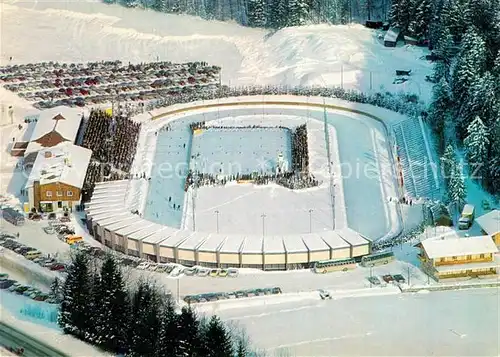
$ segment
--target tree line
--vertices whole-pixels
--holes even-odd
[[[500,0],[393,0],[391,15],[391,24],[401,27],[402,33],[422,36],[430,40],[431,47],[438,59],[435,64],[431,80],[435,83],[427,119],[437,136],[448,192],[447,200],[460,205],[464,203],[467,195],[463,174],[468,174],[493,194],[500,194]],[[463,150],[468,167],[465,171],[459,163],[459,153]]]
[[[140,357],[242,357],[251,355],[246,339],[231,332],[227,326],[215,315],[208,318],[199,317],[190,306],[183,307],[179,313],[174,301],[170,295],[162,290],[152,282],[142,280],[132,287],[127,285],[119,266],[111,255],[106,256],[104,261],[91,260],[84,252],[76,252],[67,270],[68,275],[63,284],[54,284],[54,288],[61,301],[58,323],[64,332],[109,352]]]
[[[102,0],[106,3],[117,3],[127,7],[139,7],[152,9],[156,11],[166,13],[195,15],[205,19],[225,21],[233,20],[245,26],[276,29],[292,26],[298,26],[308,24],[326,23],[335,24],[346,24],[351,22],[355,19],[368,19],[375,18],[384,20],[388,11],[390,0]]]

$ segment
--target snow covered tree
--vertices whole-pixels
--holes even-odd
[[[59,278],[56,277],[52,283],[50,287],[50,290],[51,294],[57,302],[58,302],[62,301],[63,295],[63,289],[64,285]]]
[[[450,144],[448,144],[442,157],[441,158],[442,167],[443,171],[443,175],[446,181],[447,183],[451,177],[452,169],[457,165],[455,151],[454,147]]]
[[[481,117],[486,126],[491,127],[497,119],[499,105],[497,88],[498,84],[496,79],[490,72],[486,72],[483,76],[476,78],[469,89],[467,100],[460,113],[461,126],[467,127],[474,119],[477,116]]]
[[[271,4],[270,12],[268,21],[268,25],[272,28],[279,29],[288,26],[288,0],[277,0]]]
[[[494,193],[500,193],[500,120],[498,120],[493,127],[491,131],[491,144],[490,155],[487,166],[486,175],[486,183],[489,190]],[[499,112],[499,118],[500,116],[500,110]]]
[[[266,25],[265,3],[264,0],[248,0],[248,25],[252,27],[265,27]]]
[[[480,165],[480,170],[474,170],[474,174],[482,172],[486,163],[488,153],[489,143],[489,134],[487,128],[479,117],[476,117],[472,123],[468,126],[467,130],[468,134],[464,141],[465,149],[466,147],[467,157],[470,165]],[[477,167],[472,167],[474,169]]]
[[[405,34],[408,30],[409,26],[412,19],[413,5],[411,0],[393,0],[391,9],[390,14],[390,19],[391,25],[399,27]]]
[[[60,306],[60,313],[58,319],[58,323],[65,333],[71,334],[85,339],[85,334],[89,332],[89,318],[91,313],[89,306],[88,292],[90,291],[91,285],[89,271],[89,261],[85,253],[78,251],[74,256],[72,261],[67,270],[68,275],[64,283],[62,300]]]
[[[247,357],[248,355],[247,345],[244,339],[242,338],[238,338],[237,340],[236,353],[236,357]]]
[[[176,356],[180,356],[179,349],[178,351],[179,341],[177,331],[178,316],[175,311],[175,306],[173,301],[169,298],[168,298],[165,304],[162,315],[161,320],[161,327],[159,333],[158,340],[158,344],[156,352],[158,357],[169,356],[175,357]]]
[[[98,321],[96,328],[97,342],[105,349],[111,351],[120,351],[125,352],[125,348],[127,339],[127,326],[126,322],[129,315],[129,304],[121,271],[117,265],[114,258],[109,254],[104,261],[101,270],[99,286],[95,289],[99,291],[100,301]]]
[[[420,0],[416,5],[415,13],[411,20],[409,27],[410,31],[413,35],[419,39],[422,38],[428,38],[429,27],[431,23],[433,13],[432,8],[431,0]]]
[[[305,24],[308,17],[309,7],[306,0],[288,0],[288,26],[299,26]]]
[[[167,0],[153,0],[151,7],[154,10],[160,12],[167,12],[168,10]]]
[[[350,4],[350,0],[338,0],[338,17],[341,24],[347,24],[351,22]]]
[[[465,17],[465,6],[463,0],[446,0],[443,6],[443,9],[441,15],[441,23],[443,28],[447,28],[450,32],[455,42],[459,42],[462,38],[463,33],[466,31],[467,25]]]
[[[179,344],[178,347],[178,356],[205,357],[201,352],[201,338],[199,322],[195,312],[189,307],[183,307],[180,315],[178,318],[178,322],[177,331]]]
[[[429,120],[434,130],[438,133],[442,133],[444,126],[444,122],[450,110],[451,101],[450,94],[450,90],[447,82],[445,77],[442,77],[440,81],[434,86],[433,91],[433,100],[430,106],[429,115]]]
[[[234,355],[231,338],[224,325],[217,316],[212,316],[208,324],[205,328],[203,332],[203,357],[233,357]]]
[[[452,80],[452,86],[453,100],[458,107],[459,114],[461,107],[468,102],[469,89],[472,85],[483,73],[485,66],[485,55],[486,51],[484,41],[473,28],[466,33],[463,39],[462,47],[453,71]],[[460,134],[462,138],[467,124],[460,126]]]
[[[131,315],[132,317],[128,332],[130,348],[129,356],[135,356],[139,357],[146,356],[154,356],[158,342],[158,335],[161,325],[159,315],[161,303],[156,289],[149,283],[141,281],[133,295],[131,306]]]
[[[448,187],[448,192],[451,203],[455,204],[458,212],[459,207],[464,203],[467,195],[463,176],[459,164],[452,166],[452,169]]]

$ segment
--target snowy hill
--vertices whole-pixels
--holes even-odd
[[[430,85],[423,80],[429,72],[432,64],[420,59],[425,50],[418,48],[402,46],[394,49],[385,48],[375,32],[360,25],[344,26],[317,25],[284,29],[271,34],[261,29],[247,28],[231,23],[204,20],[190,16],[162,14],[138,9],[126,9],[116,5],[111,6],[96,2],[42,2],[29,0],[2,3],[2,44],[0,60],[2,65],[8,64],[11,56],[13,63],[22,63],[54,60],[70,62],[117,59],[134,62],[149,61],[156,59],[178,62],[201,60],[223,67],[222,78],[224,83],[234,85],[262,84],[339,86],[366,91],[404,91],[418,94],[426,101],[430,95]],[[409,69],[413,71],[410,80],[403,84],[392,84],[395,69]]]

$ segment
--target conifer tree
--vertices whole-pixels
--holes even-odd
[[[305,0],[288,0],[288,26],[299,26],[305,24],[308,16],[308,6]]]
[[[239,357],[246,357],[248,356],[247,345],[243,338],[238,338],[237,341],[236,352],[236,356]]]
[[[178,318],[178,323],[177,327],[179,344],[178,347],[178,356],[203,357],[207,357],[200,353],[202,351],[201,347],[201,338],[199,322],[195,312],[189,307],[183,307],[180,315]]]
[[[177,327],[178,319],[179,318],[175,311],[175,307],[174,303],[171,298],[168,298],[166,302],[162,313],[161,320],[161,327],[159,333],[158,340],[158,344],[156,352],[158,357],[169,356],[175,357],[180,355],[178,347],[179,346],[178,331]]]
[[[100,290],[99,296],[101,297],[100,306],[100,315],[98,318],[98,325],[96,329],[96,333],[103,348],[112,351],[124,351],[125,349],[127,338],[126,320],[129,315],[129,304],[121,271],[117,265],[114,258],[109,254],[105,259],[102,266],[100,283],[96,290]]]
[[[416,2],[416,7],[414,16],[411,19],[410,26],[410,30],[413,35],[419,39],[422,38],[428,38],[429,31],[429,27],[431,23],[433,13],[432,10],[432,5],[430,0],[421,0]]]
[[[479,170],[473,170],[474,175],[475,174],[483,172],[487,159],[489,144],[489,134],[487,128],[479,117],[476,117],[472,123],[468,126],[467,131],[468,134],[464,141],[464,144],[467,152],[467,156],[469,164],[473,166],[473,169],[478,168],[473,165],[479,165]]]
[[[142,280],[133,295],[131,306],[131,321],[128,332],[130,348],[129,356],[135,356],[139,357],[146,356],[154,356],[158,342],[158,335],[161,325],[159,315],[161,304],[158,294],[155,287]]]
[[[448,144],[443,155],[441,159],[443,171],[443,174],[446,181],[449,182],[453,168],[457,165],[455,151],[452,145]]]
[[[268,21],[268,25],[273,28],[278,29],[288,26],[288,0],[277,0],[273,2],[271,7]]]
[[[452,169],[448,187],[448,190],[450,201],[454,204],[458,211],[460,207],[465,201],[467,193],[466,194],[466,189],[463,176],[458,164],[452,167]]]
[[[78,251],[75,255],[67,270],[68,274],[63,287],[62,301],[60,305],[60,313],[58,319],[58,323],[65,333],[71,334],[79,337],[85,339],[85,335],[89,332],[89,320],[90,314],[88,294],[91,287],[89,271],[89,261],[85,253]]]
[[[264,0],[249,0],[248,5],[248,22],[249,26],[254,27],[265,27],[266,23],[265,12],[265,5]]]
[[[204,329],[203,338],[204,356],[209,357],[233,357],[233,350],[231,338],[224,325],[217,316],[212,316],[208,324]]]
[[[440,81],[434,86],[433,93],[433,100],[430,107],[430,111],[429,120],[431,124],[435,131],[439,133],[443,133],[444,123],[445,119],[449,112],[451,103],[450,90],[447,82],[445,77],[442,77]]]

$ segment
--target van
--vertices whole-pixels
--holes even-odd
[[[36,250],[30,250],[32,251],[28,251],[25,255],[25,258],[29,260],[33,260],[37,258],[41,257],[42,253]]]
[[[469,229],[473,222],[474,218],[475,211],[475,207],[474,206],[470,204],[466,204],[463,209],[461,215],[459,219],[458,224],[459,229],[464,230]]]

